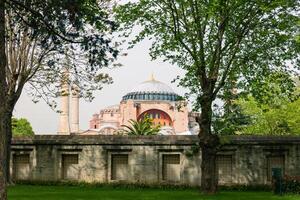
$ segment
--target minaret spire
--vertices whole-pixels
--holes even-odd
[[[72,84],[71,92],[72,96],[72,105],[71,114],[71,132],[77,134],[79,133],[79,103],[80,93],[80,89],[77,84],[79,84],[76,82]]]
[[[58,134],[62,134],[66,135],[70,134],[69,114],[69,74],[69,70],[66,68],[65,67],[63,74],[61,82],[61,107],[60,118],[59,123]]]

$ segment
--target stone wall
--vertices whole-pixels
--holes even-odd
[[[42,180],[46,181],[66,179],[90,182],[117,182],[115,181],[146,183],[170,183],[179,184],[200,185],[201,169],[201,153],[197,145],[198,136],[148,136],[144,137],[126,136],[79,136],[50,135],[46,136],[36,136],[32,139],[24,138],[12,139],[11,174],[14,179],[33,180]],[[218,153],[219,184],[269,184],[270,169],[274,167],[280,167],[287,175],[300,175],[300,137],[229,137]]]

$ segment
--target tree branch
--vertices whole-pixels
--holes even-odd
[[[82,43],[85,41],[75,41],[68,38],[56,31],[56,29],[50,24],[46,21],[43,15],[38,12],[37,12],[29,7],[23,4],[18,1],[12,0],[8,0],[10,1],[4,1],[12,7],[17,6],[21,9],[24,9],[34,15],[35,15],[36,19],[37,19],[43,24],[44,24],[48,31],[52,33],[57,36],[63,40],[67,42],[74,43]],[[22,15],[19,15],[19,16],[23,21],[25,23],[30,27],[31,27],[31,25],[27,23],[27,22]],[[11,3],[9,2],[13,2],[13,4]],[[17,8],[16,11],[18,10]]]

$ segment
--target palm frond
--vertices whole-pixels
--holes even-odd
[[[121,125],[126,128],[125,133],[127,133],[129,135],[155,135],[159,132],[160,128],[160,126],[153,125],[153,120],[150,118],[146,116],[145,117],[140,119],[141,120],[132,120],[132,119],[128,121],[130,125],[130,126],[125,125]]]

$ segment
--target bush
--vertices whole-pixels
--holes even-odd
[[[235,185],[231,185],[225,186],[225,185],[217,187],[221,190],[230,191],[271,191],[272,189],[273,188],[269,185],[243,185],[233,184]]]
[[[137,182],[136,183],[120,182],[103,183],[99,182],[91,182],[65,181],[61,180],[55,181],[33,180],[29,180],[31,181],[16,181],[15,183],[19,185],[28,185],[51,186],[66,186],[89,187],[106,188],[125,189],[149,189],[172,190],[185,190],[194,189],[198,190],[200,186],[195,186],[179,184],[178,185],[174,184],[162,183],[153,183],[153,184]],[[218,186],[221,191],[271,191],[272,189],[271,185],[239,185],[235,184],[237,185],[223,186]]]
[[[15,181],[15,184],[20,185],[29,185],[50,186],[68,186],[89,187],[105,188],[126,189],[151,189],[172,190],[178,190],[195,189],[199,187],[188,185],[181,185],[183,184],[178,185],[163,183],[154,183],[152,184],[136,182],[138,183],[113,182],[111,183],[91,182],[65,181],[61,180],[55,181],[33,180],[23,180],[21,181]]]
[[[285,191],[287,193],[293,193],[300,194],[300,176],[289,176],[285,175],[283,182]]]

